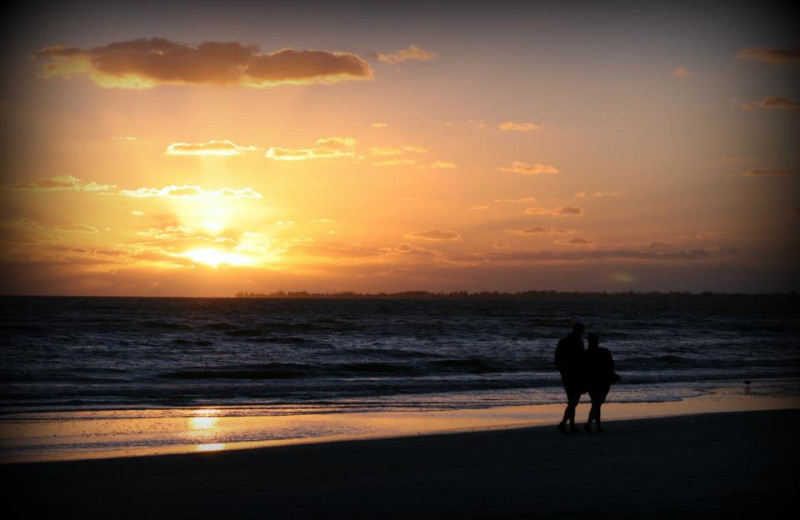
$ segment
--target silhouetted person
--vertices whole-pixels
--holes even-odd
[[[613,357],[608,349],[599,347],[599,338],[597,334],[591,333],[587,336],[588,346],[584,356],[585,381],[591,401],[591,407],[587,422],[584,429],[586,433],[591,433],[591,422],[595,422],[598,433],[602,433],[601,418],[601,407],[605,400],[613,383],[617,382],[621,378],[615,373]]]
[[[557,428],[564,434],[568,433],[566,423],[570,422],[570,433],[579,433],[580,431],[575,425],[575,416],[576,408],[579,403],[581,394],[585,392],[583,377],[583,365],[584,349],[582,337],[584,330],[584,325],[578,322],[573,325],[572,333],[560,340],[555,353],[555,364],[559,371],[567,397],[567,406],[562,419]]]

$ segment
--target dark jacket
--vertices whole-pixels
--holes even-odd
[[[597,388],[608,387],[619,379],[614,369],[615,368],[613,358],[609,350],[602,347],[588,348],[584,354],[584,371],[587,385],[590,390]]]

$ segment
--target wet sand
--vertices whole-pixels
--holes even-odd
[[[531,428],[313,444],[192,454],[0,465],[14,518],[293,518],[678,518],[753,518],[790,510],[790,500],[798,490],[795,468],[800,466],[796,436],[800,422],[800,409],[709,414],[607,422],[605,435],[559,435],[552,425]]]

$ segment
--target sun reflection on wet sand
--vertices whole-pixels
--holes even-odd
[[[281,415],[270,415],[265,411],[242,409],[151,410],[33,413],[6,416],[0,423],[0,462],[84,459],[175,453],[206,452],[302,443],[360,439],[555,424],[563,412],[563,404],[549,404],[462,410],[316,414],[300,408],[295,415],[284,409]],[[604,408],[604,419],[610,420],[681,415],[712,412],[797,408],[797,400],[792,397],[759,397],[730,389],[720,389],[707,395],[675,402],[651,403],[608,403]],[[584,401],[577,412],[583,417],[589,410]]]

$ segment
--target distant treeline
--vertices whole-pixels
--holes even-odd
[[[684,292],[578,292],[536,291],[532,290],[512,293],[493,291],[474,292],[462,291],[444,292],[410,291],[391,293],[360,293],[356,292],[312,293],[306,291],[290,292],[280,291],[269,293],[237,292],[235,298],[269,299],[365,299],[388,300],[537,300],[603,298],[657,297],[659,298],[670,297],[680,298],[727,297],[756,296],[743,294],[704,292],[700,293]],[[795,293],[780,295],[794,297]]]

